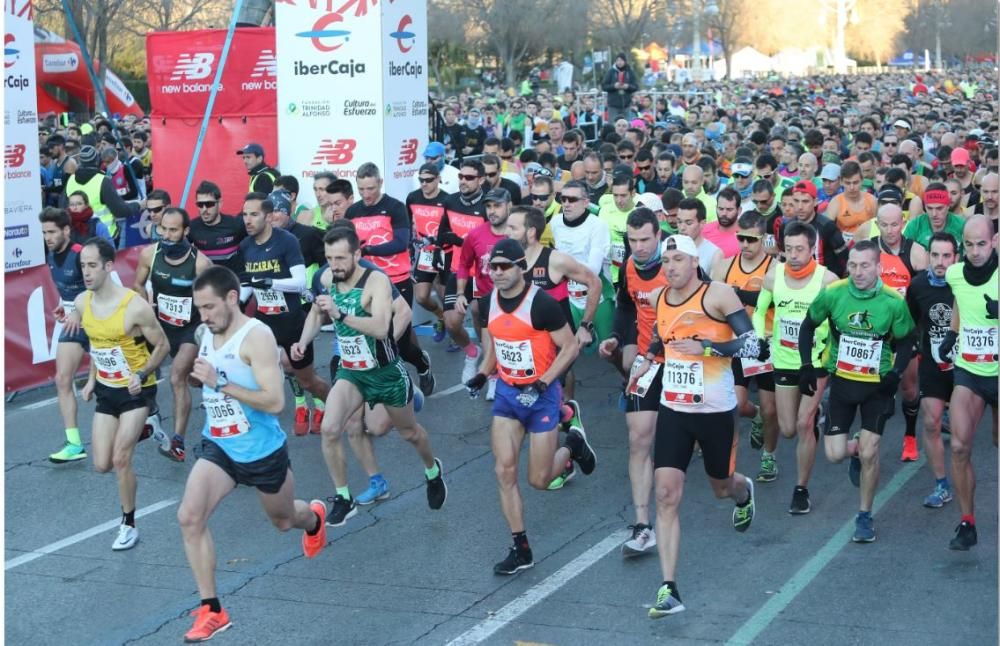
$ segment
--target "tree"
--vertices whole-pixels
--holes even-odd
[[[749,24],[748,20],[755,12],[749,0],[717,0],[714,4],[714,11],[708,11],[708,26],[714,39],[718,40],[722,49],[725,62],[725,77],[729,78],[733,54],[737,47],[746,43],[746,37],[749,31]]]
[[[666,13],[666,0],[593,0],[590,12],[596,19],[595,35],[614,47],[616,51],[628,52],[642,44],[643,36],[661,13]]]
[[[488,48],[495,53],[504,70],[506,86],[514,86],[517,81],[519,63],[536,58],[542,54],[554,35],[559,33],[554,23],[562,14],[567,13],[565,3],[557,0],[469,0],[466,5],[470,22],[481,33]]]

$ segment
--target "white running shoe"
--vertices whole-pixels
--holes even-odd
[[[465,356],[461,380],[463,385],[470,380],[477,374],[482,351],[478,347],[474,346],[476,350],[476,354],[471,357],[467,355]]]
[[[120,525],[118,534],[111,548],[115,551],[121,551],[133,548],[137,543],[139,539],[137,528],[123,524]]]
[[[171,437],[164,431],[160,422],[160,417],[158,412],[146,418],[145,424],[152,428],[152,437],[159,445],[161,451],[165,452],[170,450],[171,446]]]
[[[626,557],[633,557],[648,553],[654,552],[656,547],[656,540],[655,531],[651,526],[639,523],[629,527],[632,531],[632,538],[622,545],[622,554]]]

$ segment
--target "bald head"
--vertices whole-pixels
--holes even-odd
[[[875,224],[878,230],[879,236],[887,245],[894,247],[900,243],[902,237],[903,223],[903,213],[901,207],[896,204],[885,204],[878,208]]]
[[[945,132],[941,137],[940,142],[941,146],[946,146],[950,147],[954,149],[956,147],[958,140],[957,135],[952,132]]]
[[[687,197],[694,197],[702,191],[704,179],[704,171],[699,165],[690,164],[685,167],[682,176],[682,184],[684,192]]]
[[[818,168],[818,162],[816,156],[810,152],[806,152],[799,156],[798,161],[799,174],[802,179],[812,179],[815,175]]]
[[[898,149],[901,154],[905,154],[912,159],[916,159],[915,158],[918,152],[918,149],[915,143],[911,140],[906,139],[900,142],[899,148]]]
[[[992,222],[987,216],[980,214],[975,214],[967,217],[963,230],[963,237],[965,240],[987,238],[992,237]]]

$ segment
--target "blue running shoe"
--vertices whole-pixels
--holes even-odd
[[[425,397],[423,392],[418,388],[413,390],[413,404],[415,413],[419,413],[422,409],[424,405],[425,401]]]
[[[390,497],[389,488],[389,484],[385,478],[381,476],[372,476],[368,488],[356,496],[355,500],[358,505],[370,505],[377,501],[388,499]]]
[[[859,512],[856,517],[856,526],[852,541],[858,543],[869,543],[876,541],[876,536],[873,519],[870,512]]]
[[[439,343],[444,340],[446,333],[445,325],[443,320],[436,320],[433,325],[434,334],[432,338],[435,343]]]

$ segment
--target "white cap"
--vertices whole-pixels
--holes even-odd
[[[696,244],[690,237],[685,235],[676,234],[668,237],[662,244],[660,253],[664,253],[675,250],[679,251],[695,258],[700,258]]]
[[[841,168],[838,164],[829,163],[823,166],[820,176],[821,180],[837,181],[840,177]]]
[[[664,210],[661,198],[653,193],[642,193],[636,199],[636,203],[649,209],[656,213]]]
[[[893,127],[903,128],[909,130],[913,130],[909,122],[903,119],[899,119],[893,123]]]

